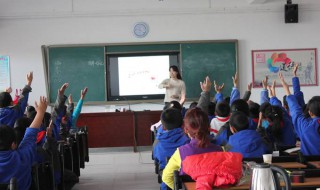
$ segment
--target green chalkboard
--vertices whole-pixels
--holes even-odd
[[[49,87],[49,93],[50,103],[54,103],[57,95],[57,92],[61,85],[67,82],[69,83],[69,86],[65,93],[67,95],[72,94],[74,103],[78,101],[80,97],[80,92],[84,87],[88,87],[89,89],[85,99],[87,103],[88,102],[97,102],[106,100],[106,93],[105,64],[105,57],[104,59],[105,51],[104,46],[97,47],[93,46],[81,47],[48,47],[48,62],[47,64],[48,74],[47,78]]]
[[[187,98],[197,98],[200,96],[201,90],[199,83],[205,79],[206,75],[210,77],[211,81],[216,80],[219,84],[224,83],[225,87],[222,93],[226,96],[224,97],[229,96],[233,86],[232,77],[235,73],[237,69],[237,41],[228,41],[226,42],[215,42],[193,43],[181,43],[182,74],[182,77],[185,82],[186,86],[186,90]],[[212,85],[212,95],[214,90]]]

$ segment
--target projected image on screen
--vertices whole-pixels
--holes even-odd
[[[169,77],[169,71],[168,73],[169,63],[169,55],[159,55],[157,56],[149,56],[127,57],[118,57],[119,91],[119,95],[122,96],[138,95],[151,94],[165,94],[165,89],[159,89],[158,86],[161,82],[163,80]]]
[[[158,53],[130,54],[122,54],[108,55],[107,58],[107,70],[108,68],[107,77],[108,101],[135,100],[140,100],[163,99],[165,93],[165,89],[159,89],[158,86],[163,80],[169,78],[169,69],[170,65],[179,65],[179,54],[175,52],[165,53]]]

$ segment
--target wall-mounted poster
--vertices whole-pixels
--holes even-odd
[[[10,73],[9,56],[4,56],[0,55],[0,91],[4,91],[6,88],[10,87]]]
[[[276,80],[279,87],[280,83],[278,77],[278,73],[281,72],[289,85],[292,85],[292,79],[293,75],[292,71],[295,64],[299,64],[297,75],[299,77],[301,86],[314,86],[318,85],[317,70],[317,61],[316,48],[312,48],[308,49],[287,49],[265,50],[252,50],[252,69],[253,83],[253,87],[262,87],[261,81],[267,76],[269,80],[269,84],[271,84],[273,80]]]

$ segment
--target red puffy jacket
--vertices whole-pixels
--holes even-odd
[[[211,190],[215,185],[215,187],[227,185],[235,185],[240,179],[242,175],[242,156],[240,153],[226,152],[213,152],[209,153],[206,153],[188,156],[186,158],[182,163],[182,167],[184,172],[192,177],[192,179],[196,181],[196,189],[206,190]]]

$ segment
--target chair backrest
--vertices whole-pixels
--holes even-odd
[[[180,172],[177,170],[175,170],[174,173],[174,190],[177,190],[182,189],[182,183],[185,182],[194,182],[194,181],[190,176],[186,174],[184,175],[180,175]]]
[[[17,181],[15,177],[13,177],[8,184],[0,184],[0,190],[16,190],[18,189],[17,185]]]

